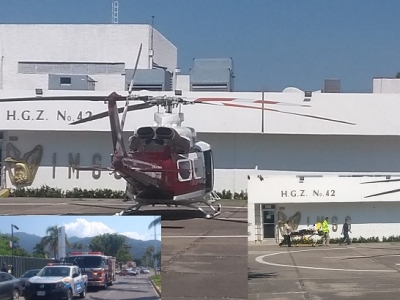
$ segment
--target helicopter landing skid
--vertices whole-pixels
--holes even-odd
[[[207,202],[202,202],[205,204],[210,207],[213,212],[212,213],[208,213],[200,207],[193,205],[188,205],[189,207],[196,208],[201,211],[205,215],[206,219],[210,219],[215,217],[219,215],[220,215],[221,211],[221,206],[220,204],[216,204],[219,206],[216,208],[209,203]]]
[[[196,206],[193,204],[183,205],[185,206],[198,209],[199,210],[205,215],[206,219],[210,219],[220,215],[221,211],[221,206],[219,203],[216,208],[212,205],[210,203],[204,202],[203,203],[210,207],[213,212],[211,213],[207,213],[203,208]],[[143,204],[137,203],[135,205],[131,206],[124,210],[119,213],[114,214],[119,216],[123,215],[127,215],[132,214],[138,211],[142,205]]]
[[[115,215],[119,216],[124,215],[128,215],[132,213],[134,213],[139,210],[142,205],[138,203],[135,203],[137,204],[131,206],[126,209],[121,211],[120,213],[116,213]]]

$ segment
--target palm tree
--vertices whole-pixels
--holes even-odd
[[[54,258],[56,258],[58,249],[58,227],[56,224],[55,226],[51,226],[47,227],[46,232],[47,236],[44,236],[41,241],[44,247],[48,247],[50,251],[52,251],[54,255]],[[67,235],[65,235],[65,242],[66,246],[71,247],[69,241],[68,243]]]
[[[33,249],[33,253],[31,253],[35,256],[33,257],[48,258],[50,257],[50,254],[46,251],[45,246],[41,243],[37,243]]]
[[[161,216],[156,218],[149,224],[148,229],[152,229],[151,228],[161,224]]]

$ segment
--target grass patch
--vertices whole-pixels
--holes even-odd
[[[158,275],[150,276],[150,279],[153,281],[160,291],[161,291],[161,274]]]

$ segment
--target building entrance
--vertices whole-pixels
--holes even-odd
[[[264,239],[269,238],[275,238],[275,205],[263,205],[263,225]]]

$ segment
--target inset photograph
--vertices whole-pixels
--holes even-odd
[[[161,216],[132,216],[123,218],[116,216],[0,216],[0,240],[1,288],[0,299],[71,299],[75,297],[94,299],[161,299]]]
[[[400,267],[400,237],[398,213],[400,209],[398,198],[400,178],[391,176],[384,177],[320,176],[316,177],[298,176],[271,176],[249,176],[249,235],[248,242],[249,247],[248,264],[249,299],[349,299],[372,299],[384,290],[386,299],[396,299],[398,294],[397,284]]]

